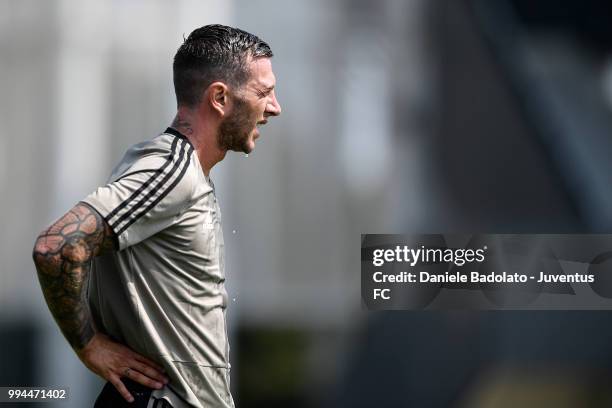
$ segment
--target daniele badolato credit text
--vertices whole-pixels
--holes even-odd
[[[363,235],[362,240],[362,298],[368,308],[373,310],[396,309],[448,308],[454,309],[473,308],[588,308],[612,307],[610,296],[602,295],[602,288],[595,285],[601,272],[601,255],[571,252],[571,237],[554,235],[426,235],[408,236],[386,235]],[[612,261],[609,265],[606,258],[606,268],[612,274]],[[612,238],[607,243],[612,250]]]

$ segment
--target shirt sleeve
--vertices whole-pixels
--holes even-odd
[[[99,188],[82,201],[96,209],[109,225],[117,236],[120,251],[172,226],[189,205],[193,197],[194,183],[188,171],[192,155],[193,148],[188,142],[177,140],[167,154],[148,161],[145,169],[127,172],[108,184]]]

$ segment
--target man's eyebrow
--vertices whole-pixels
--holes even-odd
[[[275,85],[267,86],[263,85],[261,89],[264,91],[272,91],[275,87]]]

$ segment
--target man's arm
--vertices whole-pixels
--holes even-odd
[[[115,236],[97,212],[82,204],[78,204],[39,236],[35,245],[33,256],[37,269],[39,280],[48,306],[62,332],[74,350],[78,352],[92,339],[94,332],[85,297],[88,275],[93,257],[115,249]]]
[[[84,203],[79,203],[38,237],[33,252],[33,256],[44,297],[51,312],[62,332],[83,363],[97,374],[111,382],[128,401],[134,400],[119,378],[126,376],[150,388],[160,388],[168,381],[161,373],[162,369],[158,365],[121,344],[111,341],[107,336],[95,332],[86,297],[86,290],[92,258],[117,249],[115,234],[98,212]]]

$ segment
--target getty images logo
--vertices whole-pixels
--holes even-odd
[[[612,234],[411,234],[397,235],[363,234],[361,245],[362,300],[369,310],[411,310],[427,308],[444,309],[503,309],[507,308],[552,309],[612,309]]]
[[[467,263],[478,262],[483,262],[485,258],[486,245],[479,249],[443,248],[433,248],[422,245],[418,248],[412,248],[407,245],[396,245],[396,248],[389,248],[385,249],[381,248],[373,250],[372,255],[372,264],[377,267],[383,266],[386,262],[405,263],[412,267],[419,263],[423,264],[442,263],[452,263],[458,266],[462,266]]]

